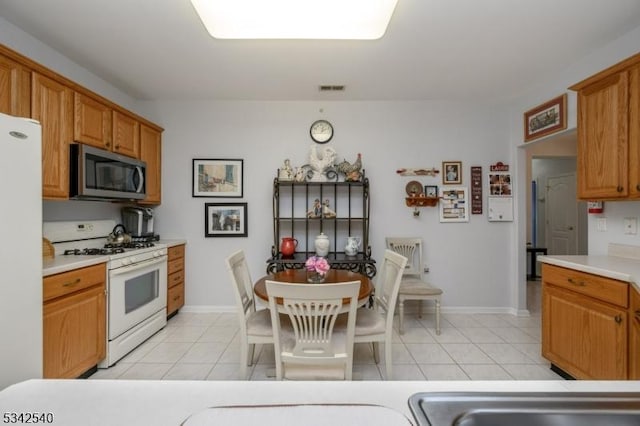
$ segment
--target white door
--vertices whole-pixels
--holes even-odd
[[[574,173],[552,176],[547,177],[546,196],[546,240],[549,255],[572,255],[577,254],[577,234],[578,212],[576,194],[576,177]]]

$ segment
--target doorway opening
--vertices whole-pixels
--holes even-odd
[[[576,151],[577,133],[574,129],[537,142],[533,142],[525,147],[526,157],[527,196],[526,241],[527,247],[543,249],[550,255],[568,255],[587,254],[587,210],[585,202],[577,200],[576,177]],[[539,313],[540,303],[540,265],[536,263],[531,267],[536,269],[527,272],[526,306],[531,314]]]

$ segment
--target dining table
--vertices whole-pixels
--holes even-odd
[[[266,275],[257,280],[254,285],[254,292],[258,298],[268,303],[268,296],[266,288],[266,280],[296,284],[317,285],[317,284],[308,282],[306,269],[285,269],[285,270]],[[361,281],[358,297],[359,306],[367,303],[374,290],[374,286],[371,279],[365,275],[360,273],[347,270],[337,269],[331,269],[327,272],[324,284],[349,282],[354,281]],[[276,301],[281,304],[282,300]]]

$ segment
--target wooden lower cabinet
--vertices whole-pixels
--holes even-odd
[[[43,287],[44,302],[43,309],[43,378],[76,378],[97,365],[106,356],[106,270],[105,263],[43,278]]]
[[[623,380],[628,378],[628,301],[626,297],[629,285],[621,282],[564,268],[544,264],[542,275],[543,286],[542,295],[542,355],[553,364],[577,379],[594,379]],[[615,299],[619,305],[610,301]]]
[[[635,288],[630,291],[630,306],[629,313],[630,317],[629,334],[629,380],[640,380],[640,292]]]
[[[167,284],[168,288],[167,295],[167,316],[170,316],[177,312],[184,304],[184,299],[185,283],[184,279],[185,245],[183,244],[168,248],[168,275]]]

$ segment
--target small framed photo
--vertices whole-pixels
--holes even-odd
[[[205,203],[205,237],[248,237],[247,226],[248,221],[247,212],[247,203]]]
[[[192,173],[193,177],[192,197],[211,197],[240,198],[243,196],[243,159],[193,159]]]
[[[566,111],[567,95],[563,94],[555,98],[524,113],[524,141],[527,142],[566,129],[567,125],[566,116]]]
[[[426,197],[430,197],[435,198],[433,197],[438,197],[438,186],[436,185],[426,185],[424,191]]]
[[[451,184],[455,184],[460,185],[462,182],[462,162],[458,161],[442,161],[443,178],[443,184],[446,185]]]

